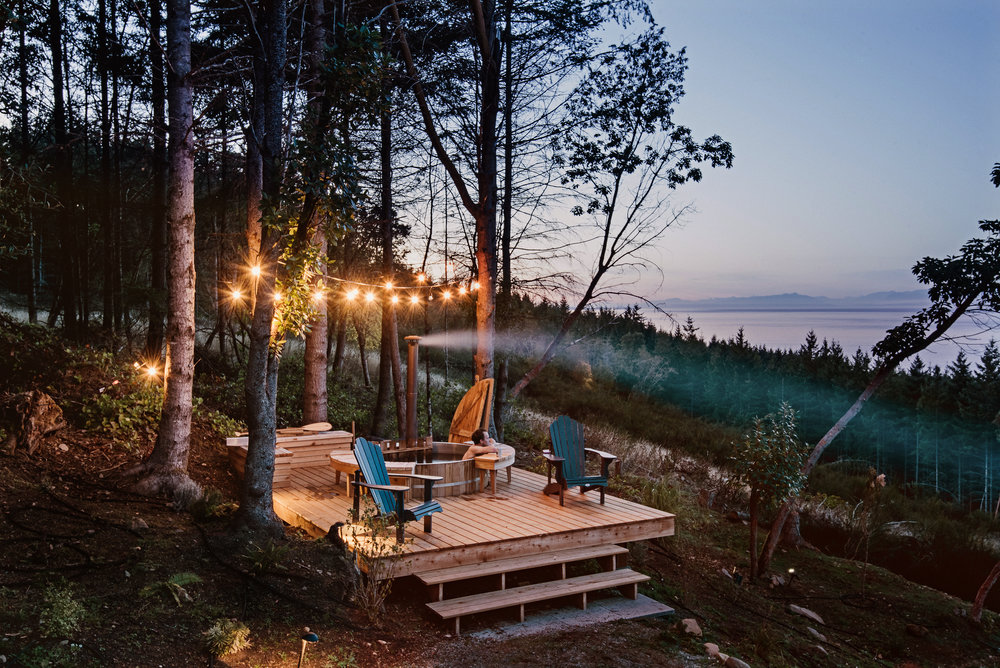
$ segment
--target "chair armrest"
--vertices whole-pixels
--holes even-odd
[[[394,485],[382,485],[370,484],[363,481],[357,481],[352,484],[354,484],[371,489],[384,490],[394,492],[398,491],[405,492],[410,490],[410,486]]]
[[[390,478],[408,478],[436,482],[444,479],[442,476],[434,476],[419,474],[414,474],[396,473],[390,471],[388,474]]]
[[[620,476],[620,463],[616,455],[590,448],[584,448],[585,454],[588,453],[595,454],[601,458],[601,463],[602,477],[606,478],[610,477],[609,467],[612,462],[617,463],[616,471]]]
[[[594,449],[590,448],[584,448],[585,452],[591,453],[597,455],[603,459],[607,459],[612,460],[617,459],[617,455]]]
[[[561,457],[554,456],[549,450],[543,450],[542,455],[548,462],[552,463],[565,461],[565,459]]]

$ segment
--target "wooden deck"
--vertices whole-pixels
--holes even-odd
[[[489,492],[438,499],[444,512],[434,514],[432,534],[423,533],[422,522],[408,522],[404,551],[393,575],[397,577],[428,570],[482,562],[561,549],[637,541],[674,534],[674,515],[608,495],[603,507],[596,492],[581,494],[572,488],[565,494],[565,506],[560,508],[558,497],[543,495],[546,477],[514,467],[510,484],[501,475],[495,498]],[[286,522],[302,528],[315,537],[325,535],[335,522],[346,520],[351,506],[344,483],[335,485],[335,471],[328,466],[292,469],[287,487],[273,491],[275,512]]]

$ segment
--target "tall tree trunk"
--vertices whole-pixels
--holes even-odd
[[[63,74],[62,20],[59,0],[49,0],[49,44],[51,55],[53,95],[53,131],[55,143],[55,154],[54,167],[56,190],[59,203],[57,226],[59,233],[61,262],[60,266],[61,302],[64,329],[70,338],[80,338],[80,328],[77,318],[78,278],[75,274],[76,264],[76,252],[75,217],[71,200],[72,194],[71,158],[67,132]]]
[[[510,309],[512,294],[511,244],[512,224],[513,178],[513,80],[512,57],[512,12],[513,0],[506,0],[504,8],[504,28],[503,43],[505,52],[504,73],[504,105],[503,110],[504,122],[504,184],[502,206],[501,261],[500,294],[498,306],[501,331],[506,332],[509,325]],[[504,442],[504,418],[507,402],[508,360],[506,354],[499,361],[495,386],[494,413],[493,420],[499,441]]]
[[[388,294],[382,302],[378,387],[371,428],[373,434],[385,435],[390,398],[395,402],[397,416],[401,415],[399,399],[393,379],[393,370],[398,366],[398,336],[394,309]],[[393,279],[393,247],[392,224],[393,219],[391,145],[392,135],[390,109],[388,104],[390,85],[386,74],[382,83],[384,101],[380,114],[380,206],[381,260],[382,277],[386,282]],[[383,52],[388,53],[388,29],[387,18],[383,16],[380,26],[382,37]],[[402,428],[404,421],[400,421],[397,427]]]
[[[20,169],[27,169],[30,152],[30,131],[28,109],[28,54],[26,46],[26,0],[19,0],[18,43],[18,65],[20,92],[19,114],[20,118]],[[28,279],[27,300],[29,322],[33,324],[37,323],[37,314],[36,289],[38,284],[36,270],[37,265],[36,260],[37,255],[33,212],[30,198],[26,192],[23,200],[28,227]]]
[[[108,87],[110,54],[108,49],[107,28],[107,0],[98,0],[97,48],[97,62],[100,80],[100,194],[98,202],[103,243],[102,328],[110,333],[114,330],[113,307],[113,280],[112,276],[114,256],[113,247],[111,174],[111,151],[110,142],[111,128]]]
[[[190,0],[167,0],[167,53],[169,64],[168,99],[169,107],[169,189],[167,206],[168,232],[168,305],[166,339],[166,359],[164,400],[157,441],[149,458],[134,472],[142,476],[135,486],[139,492],[149,494],[171,493],[179,503],[191,502],[200,495],[200,490],[187,474],[192,412],[195,331],[194,191],[193,90],[191,79],[191,21]]]
[[[164,109],[166,94],[164,84],[164,72],[161,35],[161,0],[150,0],[150,45],[152,121],[152,133],[153,143],[151,160],[152,176],[152,188],[150,224],[150,246],[151,252],[150,275],[150,296],[148,306],[148,325],[145,352],[147,360],[156,361],[160,359],[164,335],[164,304],[166,282],[165,267],[165,251],[167,171],[166,126]]]
[[[325,295],[322,299],[314,300],[315,309],[305,339],[304,366],[303,419],[307,423],[327,421],[327,381],[328,301]],[[324,103],[322,99],[321,70],[326,43],[326,32],[324,26],[324,0],[310,0],[310,23],[308,31],[310,115],[315,122],[316,141],[320,141],[323,126],[319,119],[323,114]],[[309,214],[311,219],[303,222],[313,229],[312,244],[320,249],[320,272],[325,275],[326,269],[327,240],[325,230],[320,228],[318,210],[313,208]],[[320,290],[324,287],[322,276],[316,285]]]
[[[343,369],[344,356],[346,345],[346,339],[348,319],[347,309],[340,305],[335,312],[336,332],[336,346],[335,346],[331,371],[335,379],[339,377]]]
[[[477,183],[479,196],[476,217],[476,256],[478,285],[476,306],[477,348],[475,355],[475,372],[480,379],[492,378],[494,374],[494,337],[495,333],[497,265],[496,248],[497,184],[497,133],[496,126],[499,104],[501,46],[497,40],[495,9],[495,0],[472,0],[475,28],[481,52],[481,66],[480,81],[482,100],[479,127],[481,142],[478,153]]]
[[[274,512],[272,494],[276,437],[276,392],[281,343],[277,341],[272,331],[275,280],[278,269],[279,237],[274,225],[262,231],[258,257],[261,273],[257,285],[250,331],[250,344],[245,387],[249,433],[245,472],[240,491],[240,506],[233,520],[234,529],[272,537],[283,536],[283,527]],[[260,42],[254,58],[254,76],[255,96],[261,92],[262,122],[257,126],[261,161],[261,200],[269,210],[278,206],[282,175],[282,109],[284,70],[286,59],[286,0],[261,0],[257,20]]]
[[[363,382],[365,387],[370,387],[372,384],[368,363],[366,344],[366,334],[364,324],[356,311],[354,317],[354,325],[358,341],[360,365],[362,370]],[[373,430],[374,435],[380,433]]]

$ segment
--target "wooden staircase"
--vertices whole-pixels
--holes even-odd
[[[588,593],[616,587],[627,598],[636,599],[638,595],[638,584],[647,581],[650,577],[624,567],[627,548],[612,544],[551,551],[416,573],[416,577],[428,587],[432,601],[427,606],[444,620],[453,619],[456,636],[460,633],[462,616],[518,607],[521,622],[525,620],[525,605],[533,603],[561,598],[574,597],[580,609],[586,609]],[[448,598],[446,588],[453,589],[459,583],[497,576],[497,588],[484,592]],[[530,584],[507,588],[507,574],[529,570],[548,571],[549,579]],[[567,564],[584,561],[595,559],[602,568],[602,572],[567,577]]]

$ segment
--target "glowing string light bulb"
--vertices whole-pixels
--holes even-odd
[[[238,301],[242,299],[242,294],[240,290],[236,289],[234,289],[231,294],[232,299]]]
[[[415,305],[419,303],[419,297],[416,295],[412,295],[410,299],[410,303]]]
[[[146,374],[151,378],[156,377],[158,373],[158,372],[157,368],[153,366],[149,366],[148,368],[147,366]]]
[[[375,301],[375,294],[372,292],[368,292],[365,297],[366,301],[366,302],[371,303]]]
[[[357,288],[353,288],[346,293],[346,297],[348,301],[353,301],[357,298],[359,294],[359,290]]]
[[[450,291],[446,290],[445,290],[442,295],[443,299],[448,300],[450,299],[451,295]]]
[[[459,289],[459,294],[462,295],[466,294],[466,288],[463,286],[462,285]]]
[[[416,278],[418,282],[419,283],[423,283],[426,281],[426,277],[423,273],[419,273]]]
[[[394,294],[391,298],[391,302],[396,305],[399,301],[399,296]]]
[[[256,265],[251,267],[250,271],[252,275],[252,276],[256,278],[260,276],[261,272],[261,270],[260,266]]]
[[[479,283],[477,282],[472,282],[471,286],[471,290],[475,291],[479,289]]]

